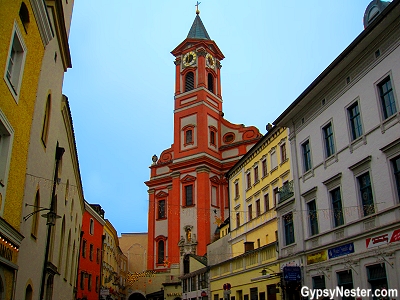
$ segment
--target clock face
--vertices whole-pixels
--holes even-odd
[[[207,54],[206,57],[206,63],[208,67],[213,68],[215,67],[215,61],[213,57],[209,54]]]
[[[197,55],[196,54],[194,51],[189,51],[191,52],[186,53],[183,58],[183,64],[185,67],[193,65],[195,63]]]

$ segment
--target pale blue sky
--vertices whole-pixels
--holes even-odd
[[[120,234],[128,232],[147,232],[148,199],[147,188],[144,182],[149,179],[152,154],[158,155],[173,143],[173,113],[175,68],[171,51],[186,38],[195,17],[195,0],[162,0],[121,0],[112,2],[103,0],[75,0],[70,37],[70,47],[73,67],[65,75],[63,92],[69,99],[72,113],[85,198],[90,203],[100,203],[106,212],[106,216]],[[264,135],[266,124],[275,120],[301,93],[363,30],[363,14],[370,0],[337,0],[279,1],[257,0],[244,1],[232,0],[202,0],[200,6],[200,16],[210,36],[217,44],[225,56],[221,71],[223,110],[227,120],[234,123],[257,126]]]

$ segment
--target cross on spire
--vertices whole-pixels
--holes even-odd
[[[197,2],[195,6],[196,6],[196,14],[199,14],[200,12],[198,6],[202,3],[198,1]]]

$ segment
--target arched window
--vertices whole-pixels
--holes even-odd
[[[94,233],[94,220],[92,219],[90,219],[90,226],[89,231],[92,236]]]
[[[72,283],[74,279],[73,276],[75,272],[72,270],[74,270],[75,260],[75,241],[74,239],[72,250],[72,258],[70,266],[70,283]]]
[[[49,275],[46,282],[46,292],[45,299],[47,300],[51,300],[54,298],[52,297],[53,291],[53,287],[54,275]]]
[[[188,72],[185,77],[185,92],[189,91],[194,89],[194,73],[192,72]]]
[[[31,285],[28,285],[25,292],[25,300],[32,300],[33,298],[33,291]]]
[[[189,255],[186,255],[184,258],[184,274],[188,274],[190,271],[190,259]]]
[[[66,253],[65,274],[65,279],[69,278],[68,277],[68,273],[69,271],[68,266],[70,266],[70,258],[71,236],[71,230],[69,230],[68,236]]]
[[[54,226],[52,226],[52,227],[50,239],[49,254],[49,261],[52,261],[53,259],[54,246],[55,240],[55,232],[57,227],[57,220]],[[53,211],[57,214],[57,194],[54,199],[53,207]]]
[[[208,73],[208,90],[213,93],[214,93],[214,78],[212,74],[210,73]]]
[[[37,237],[38,226],[39,218],[38,219],[39,214],[37,213],[32,215],[32,223],[31,234],[35,237]],[[40,196],[39,189],[36,193],[33,209],[35,211],[37,211],[39,209],[40,205]]]
[[[45,110],[44,119],[43,123],[42,134],[41,138],[44,145],[46,146],[48,134],[49,127],[49,123],[51,104],[51,95],[49,94],[47,98]]]
[[[157,259],[157,263],[159,264],[163,264],[165,259],[164,260],[165,252],[165,244],[164,240],[160,240],[159,242],[158,240]]]
[[[67,179],[65,191],[65,205],[67,205],[69,194],[69,179]]]
[[[63,217],[61,231],[61,236],[59,250],[59,259],[58,266],[60,273],[61,273],[63,258],[64,245],[65,233],[65,217]]]

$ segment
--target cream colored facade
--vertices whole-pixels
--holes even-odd
[[[146,273],[147,259],[147,233],[122,233],[119,239],[119,244],[122,251],[127,258],[127,289],[126,293],[128,298],[140,298],[139,293],[144,299],[146,295],[146,287],[154,283],[154,274]],[[157,285],[160,286],[161,282]]]
[[[216,242],[209,246],[210,275],[211,297],[215,299],[234,297],[239,300],[257,297],[261,299],[278,299],[281,278],[280,267],[277,261],[277,222],[275,209],[278,204],[293,193],[292,186],[292,176],[290,168],[290,152],[288,146],[287,128],[271,127],[265,136],[253,147],[241,159],[227,174],[229,181],[230,207],[230,233],[220,237],[226,241],[220,243]],[[225,253],[226,242],[231,246],[230,253]],[[224,227],[220,229],[225,232]]]
[[[277,207],[279,227],[279,255],[282,266],[297,266],[301,268],[302,277],[297,287],[305,286],[309,288],[332,289],[342,285],[345,289],[400,290],[400,246],[399,240],[400,222],[399,206],[400,196],[400,94],[400,1],[384,2],[373,0],[364,12],[365,19],[374,18],[351,44],[310,85],[273,123],[277,126],[288,126],[292,153],[292,168],[296,179],[294,183],[295,196]],[[300,291],[292,288],[285,291],[285,300],[300,296]],[[361,299],[379,299],[370,295]],[[391,294],[388,298],[395,299],[399,296]],[[287,229],[294,234],[287,234]]]
[[[49,1],[32,1],[37,3],[33,13],[41,18],[47,16],[51,25],[51,29],[44,27],[40,32],[41,39],[45,42],[43,61],[35,64],[36,70],[40,72],[34,99],[36,99],[30,135],[26,173],[22,212],[20,220],[21,232],[25,237],[21,245],[18,261],[20,266],[16,286],[16,299],[38,299],[42,297],[49,299],[71,299],[74,294],[82,217],[84,210],[83,193],[71,114],[67,97],[62,94],[62,88],[64,73],[71,65],[68,38],[72,9],[74,1],[49,0]],[[59,217],[53,226],[46,225],[46,219],[41,216],[47,213],[52,209]]]

